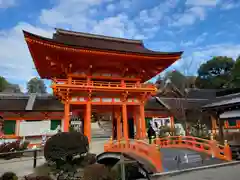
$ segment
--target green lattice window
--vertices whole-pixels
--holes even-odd
[[[15,120],[5,120],[4,123],[4,134],[7,135],[11,135],[15,134],[16,122]]]
[[[230,127],[231,126],[236,126],[237,125],[236,120],[237,119],[229,119],[231,120],[227,120]]]
[[[56,128],[60,125],[61,127],[61,120],[51,120],[51,130],[56,130]]]
[[[152,119],[151,117],[145,117],[146,128],[148,129],[149,128],[149,124]]]

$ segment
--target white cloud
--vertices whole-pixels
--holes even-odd
[[[148,44],[146,44],[147,47],[152,50],[157,51],[167,52],[171,51],[175,51],[176,49],[176,44],[174,42],[168,41],[162,41],[158,42],[152,42]]]
[[[228,43],[230,44],[217,44],[209,45],[205,47],[203,47],[197,48],[193,54],[194,56],[199,57],[205,57],[222,56],[227,56],[231,57],[235,59],[236,58],[240,55],[240,44],[234,44]]]
[[[112,0],[90,0],[92,1],[84,0],[67,0],[69,1],[62,0],[58,0],[57,5],[51,9],[43,9],[40,18],[41,22],[51,27],[56,27],[69,28],[78,31],[94,33],[98,34],[102,34],[111,36],[120,37],[132,38],[141,37],[145,38],[144,34],[141,34],[139,29],[136,28],[136,24],[133,20],[129,19],[128,15],[124,13],[120,13],[114,16],[106,17],[99,17],[98,14],[100,14],[97,9],[98,6],[105,4],[108,11],[114,11],[115,6],[112,2]],[[97,20],[96,15],[99,19]]]
[[[174,26],[178,26],[191,25],[195,23],[195,21],[199,19],[200,20],[205,20],[206,14],[206,9],[202,7],[198,6],[194,7],[192,7],[188,9],[182,14],[180,14],[176,15],[172,23],[172,24],[169,25]]]
[[[40,19],[41,23],[45,24],[51,27],[67,26],[81,31],[85,31],[89,30],[89,27],[92,27],[96,22],[92,17],[91,19],[91,15],[95,15],[94,13],[92,14],[92,12],[96,12],[95,8],[99,5],[103,3],[111,2],[111,0],[61,0],[57,0],[56,4],[53,8],[49,9],[43,9],[41,13]]]
[[[0,0],[0,9],[3,8],[1,9],[5,9],[16,5],[16,0]]]
[[[171,20],[170,26],[181,27],[179,26],[193,25],[197,20],[201,20],[201,21],[205,20],[209,10],[210,10],[213,8],[217,7],[218,4],[220,4],[221,0],[186,0],[185,5],[186,5],[185,10],[183,13],[179,13],[174,16],[173,17]]]
[[[106,8],[107,11],[110,12],[114,12],[116,10],[116,6],[113,4],[108,4]]]
[[[195,46],[199,45],[200,44],[205,41],[206,37],[207,37],[208,33],[204,32],[206,33],[203,33],[200,35],[195,39],[188,41],[181,41],[180,46],[186,47]]]
[[[34,70],[34,66],[26,44],[24,40],[22,31],[23,29],[41,35],[48,37],[51,36],[51,31],[43,30],[45,29],[38,28],[26,23],[20,23],[10,30],[0,31],[0,50],[1,48],[0,55],[0,66],[1,76],[5,77],[9,80],[14,83],[24,82],[24,84],[20,84],[21,87],[25,86],[26,81],[30,79],[34,76],[36,76],[36,71]]]
[[[240,44],[232,44],[228,43],[230,44],[218,44],[208,45],[204,47],[199,47],[192,50],[190,51],[192,52],[185,52],[183,58],[175,63],[172,68],[175,68],[180,70],[186,74],[196,74],[197,70],[202,63],[205,62],[215,56],[226,56],[231,57],[234,59],[236,59],[240,54]]]
[[[144,39],[145,39],[145,36],[139,32],[137,28],[135,23],[133,21],[129,20],[128,16],[126,14],[122,13],[123,14],[117,14],[119,15],[113,17],[109,17],[99,21],[94,25],[92,30],[90,32],[97,34],[103,34],[111,36],[120,37],[130,38],[137,39],[140,37]]]
[[[140,10],[139,16],[137,20],[137,21],[143,25],[148,25],[146,26],[153,25],[159,25],[159,24],[165,17],[165,15],[175,8],[176,8],[177,4],[178,4],[179,0],[167,0],[169,1],[164,1],[160,3],[156,6],[150,9],[145,9],[141,11]]]
[[[220,0],[187,0],[185,4],[187,5],[200,6],[207,6],[212,7],[216,6],[219,1]]]
[[[216,33],[215,36],[220,36],[225,34],[225,31],[220,31]]]
[[[120,0],[120,6],[124,8],[125,9],[126,9],[130,8],[133,3],[133,1],[131,0]]]
[[[137,38],[145,39],[153,37],[155,33],[159,30],[159,24],[163,19],[166,13],[167,13],[172,9],[176,7],[178,0],[164,1],[160,3],[156,6],[152,8],[145,10],[140,11],[135,17],[129,18],[128,14],[121,12],[112,16],[100,17],[99,14],[101,14],[100,10],[98,9],[99,5],[105,5],[107,11],[112,12],[116,10],[116,7],[128,8],[139,1],[132,0],[130,1],[122,0],[114,4],[112,0],[93,0],[89,1],[85,0],[57,0],[57,4],[51,9],[46,9],[42,10],[40,17],[40,22],[51,27],[58,27],[72,29],[76,31],[88,32],[92,33],[101,34],[112,36],[139,39]]]
[[[225,1],[222,0],[221,7],[221,9],[225,10],[229,10],[240,7],[240,2],[237,0],[223,0]]]

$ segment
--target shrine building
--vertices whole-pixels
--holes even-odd
[[[91,117],[93,112],[100,113],[112,113],[114,118],[113,123],[116,130],[117,139],[123,138],[127,140],[129,136],[128,128],[130,119],[132,118],[137,130],[136,137],[140,139],[145,138],[146,134],[145,114],[144,107],[145,103],[149,97],[155,95],[156,89],[155,85],[144,83],[157,75],[171,65],[176,61],[181,58],[182,52],[157,52],[145,48],[142,41],[89,34],[70,31],[60,29],[56,29],[52,39],[43,37],[24,31],[24,36],[33,60],[37,71],[42,79],[48,79],[52,80],[52,87],[54,94],[64,105],[64,116],[63,129],[65,132],[69,131],[70,113],[75,110],[83,117],[84,133],[91,141]]]

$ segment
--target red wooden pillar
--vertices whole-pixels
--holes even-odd
[[[84,123],[84,135],[88,137],[88,141],[90,142],[91,140],[91,102],[88,100],[86,104],[85,116]]]
[[[64,104],[64,119],[63,130],[64,132],[68,132],[69,131],[70,117],[70,105],[68,100],[66,100]]]
[[[117,127],[117,140],[120,141],[122,136],[121,122],[121,118],[119,110],[115,111],[115,116]]]
[[[127,106],[125,102],[122,104],[122,112],[123,126],[123,135],[125,140],[128,140],[129,139],[128,132],[128,126],[127,111]]]
[[[141,130],[142,134],[141,132],[141,138],[144,139],[146,138],[146,129],[145,114],[144,103],[141,103],[140,106],[140,116],[141,126]]]

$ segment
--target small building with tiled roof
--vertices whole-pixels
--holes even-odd
[[[225,139],[225,135],[229,135],[229,133],[239,133],[240,125],[240,89],[225,89],[227,90],[222,90],[217,92],[216,94],[216,98],[214,99],[210,102],[202,107],[202,112],[207,112],[210,116],[211,114],[213,132],[215,133],[219,130],[220,138],[221,140]],[[228,129],[226,133],[224,129]],[[240,139],[236,140],[239,141]]]

